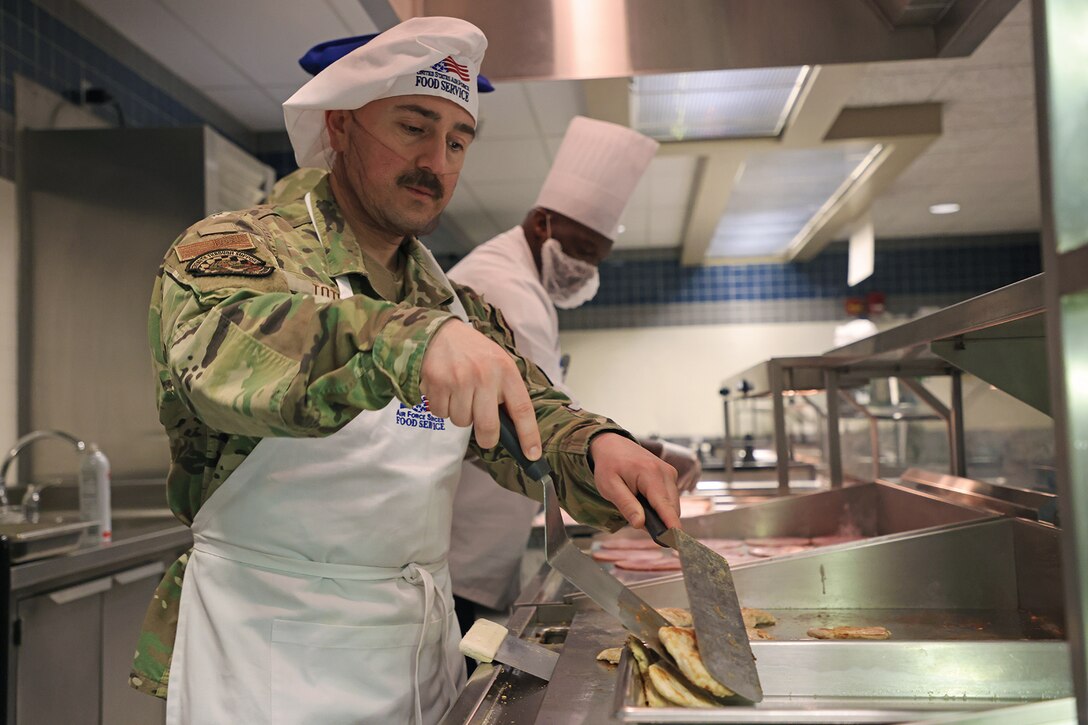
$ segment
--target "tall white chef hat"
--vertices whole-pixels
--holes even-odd
[[[374,100],[403,95],[429,95],[448,99],[462,106],[473,118],[477,118],[478,102],[477,78],[487,42],[481,30],[467,21],[444,17],[420,17],[410,19],[380,34],[375,38],[331,64],[303,86],[283,104],[286,127],[300,167],[329,168],[329,144],[324,121],[324,111],[359,108]]]
[[[636,186],[657,150],[659,143],[629,128],[612,123],[578,116],[571,121],[547,178],[534,205],[560,213],[614,240],[619,218]]]

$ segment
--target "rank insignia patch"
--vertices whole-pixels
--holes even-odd
[[[248,234],[236,233],[206,239],[202,239],[175,247],[175,252],[180,262],[186,262],[209,252],[222,249],[241,250],[251,250],[257,247]]]
[[[245,251],[235,250],[217,250],[204,253],[190,262],[186,269],[192,276],[222,276],[227,275],[242,276],[263,277],[271,274],[275,270],[254,254]]]

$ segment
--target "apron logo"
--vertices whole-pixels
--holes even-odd
[[[396,413],[396,424],[407,427],[436,430],[446,430],[446,420],[435,416],[429,412],[429,403],[424,396],[422,402],[414,406],[408,406],[402,402]]]

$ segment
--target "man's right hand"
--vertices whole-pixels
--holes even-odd
[[[452,318],[440,327],[428,344],[422,363],[420,391],[427,397],[431,414],[448,419],[458,426],[473,426],[477,443],[484,449],[493,448],[499,441],[498,405],[503,404],[514,424],[524,453],[531,460],[537,460],[541,454],[541,440],[533,406],[517,365],[505,350],[469,325]]]

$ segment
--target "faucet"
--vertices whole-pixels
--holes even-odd
[[[6,454],[0,467],[0,509],[6,509],[9,503],[6,490],[7,474],[9,468],[16,458],[27,446],[39,440],[50,438],[65,440],[71,443],[78,452],[83,452],[86,448],[85,442],[65,432],[57,430],[41,430],[29,433],[18,439],[10,451]]]

